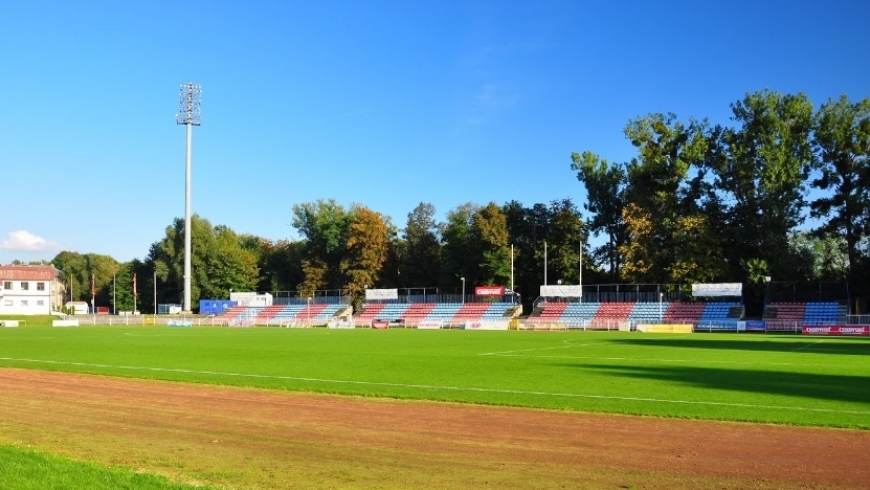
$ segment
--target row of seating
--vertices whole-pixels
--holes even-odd
[[[257,306],[236,306],[228,309],[216,316],[217,320],[229,323],[248,322],[254,325],[281,325],[291,323],[295,321],[324,321],[334,316],[340,311],[346,308],[346,305],[331,304],[327,305],[321,304],[300,305],[294,304],[292,305],[274,305],[265,307]]]
[[[387,320],[402,320],[407,322],[436,321],[450,322],[456,320],[477,320],[502,319],[512,316],[510,312],[517,304],[499,302],[493,303],[476,303],[365,303],[360,313],[356,318],[361,321],[366,321],[378,319]]]
[[[840,313],[840,305],[835,302],[775,302],[770,304],[765,308],[763,318],[769,320],[775,320],[795,322],[805,325],[817,325],[834,324],[839,321]]]
[[[548,302],[539,304],[540,310],[532,315],[545,320],[569,322],[583,320],[652,321],[666,321],[670,323],[681,321],[695,323],[730,319],[737,320],[742,317],[743,309],[739,303],[727,302],[591,302],[578,303]]]

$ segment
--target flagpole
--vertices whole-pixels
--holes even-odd
[[[95,295],[95,273],[92,273],[92,286],[91,291],[92,295],[92,299],[91,303],[92,313],[94,316],[94,325],[96,321]]]

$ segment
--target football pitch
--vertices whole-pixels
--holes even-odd
[[[454,330],[421,331],[412,329],[368,330],[195,327],[191,328],[90,326],[74,328],[26,327],[0,329],[0,366],[198,383],[393,398],[444,401],[578,411],[832,427],[870,429],[870,343],[869,339],[743,334],[647,334],[635,332],[474,332]]]

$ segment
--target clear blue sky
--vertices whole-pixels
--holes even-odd
[[[179,83],[193,81],[203,85],[203,125],[193,131],[193,210],[211,222],[273,240],[298,237],[291,225],[293,204],[333,198],[346,207],[356,202],[389,216],[400,228],[418,202],[433,203],[440,219],[459,204],[518,201],[527,206],[568,197],[581,206],[586,197],[570,166],[570,152],[590,149],[610,160],[627,160],[635,153],[621,132],[628,119],[658,111],[728,123],[729,105],[749,92],[767,88],[786,93],[805,92],[816,105],[844,93],[854,100],[870,96],[870,1],[583,2],[579,1],[237,1],[59,2],[7,2],[0,10],[0,177],[0,261],[51,259],[61,250],[107,254],[119,260],[143,259],[174,218],[184,216],[185,130],[175,124]]]

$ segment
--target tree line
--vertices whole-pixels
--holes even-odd
[[[447,212],[444,222],[438,222],[434,206],[422,201],[399,227],[389,217],[356,203],[347,208],[330,199],[293,205],[291,222],[301,239],[272,241],[236,232],[196,215],[192,218],[192,300],[227,298],[232,291],[296,291],[303,297],[324,290],[340,290],[358,301],[365,288],[436,288],[443,293],[458,293],[463,276],[467,285],[513,285],[526,302],[534,300],[546,275],[549,284],[602,284],[606,283],[685,284],[704,282],[740,282],[756,286],[772,275],[778,281],[817,281],[848,282],[854,295],[868,292],[870,213],[870,98],[855,102],[842,95],[815,108],[804,94],[789,95],[766,90],[751,93],[731,105],[731,125],[714,124],[705,119],[679,119],[675,114],[655,113],[628,121],[623,132],[637,152],[628,162],[611,162],[590,150],[571,154],[570,168],[587,193],[581,209],[569,197],[527,206],[519,202],[478,204],[467,202]],[[103,255],[62,252],[51,261],[66,277],[76,300],[90,300],[92,274],[96,279],[97,304],[133,309],[133,276],[137,277],[137,307],[147,312],[157,303],[179,303],[183,286],[183,219],[175,219],[145,259],[122,263]]]

